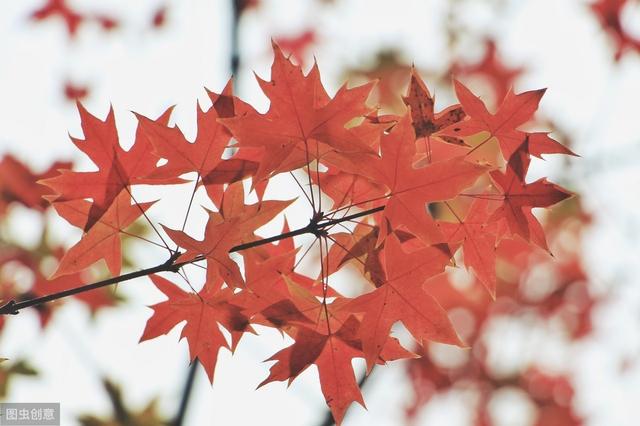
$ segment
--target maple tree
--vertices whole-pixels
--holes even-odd
[[[390,335],[391,325],[400,320],[420,345],[435,341],[464,346],[441,304],[441,299],[422,284],[454,263],[455,252],[463,246],[465,261],[486,288],[490,297],[495,297],[495,246],[501,241],[515,239],[547,249],[543,233],[530,208],[550,206],[571,195],[567,190],[545,181],[525,183],[530,154],[571,153],[545,135],[544,142],[517,128],[532,118],[543,90],[516,95],[510,91],[496,114],[489,113],[483,103],[459,82],[454,83],[461,103],[436,114],[428,88],[414,70],[405,101],[409,108],[401,116],[381,116],[365,102],[373,84],[350,88],[343,87],[331,98],[321,84],[319,71],[316,65],[306,75],[275,46],[271,80],[258,80],[271,103],[264,115],[231,94],[229,85],[221,95],[211,93],[212,108],[198,111],[198,137],[190,143],[178,128],[168,126],[170,110],[155,120],[140,115],[134,145],[127,151],[121,149],[112,109],[103,122],[78,105],[85,139],[71,139],[98,166],[98,172],[79,172],[65,169],[41,181],[53,193],[47,197],[61,216],[84,232],[82,238],[63,255],[52,278],[64,281],[65,292],[25,301],[11,300],[0,309],[5,314],[61,297],[145,275],[168,297],[156,306],[140,340],[147,340],[165,333],[186,319],[182,335],[188,341],[191,359],[199,358],[212,381],[220,348],[235,349],[244,332],[255,332],[252,323],[275,328],[290,336],[295,342],[272,357],[276,362],[264,383],[293,379],[312,364],[318,368],[321,387],[336,422],[340,423],[352,401],[364,405],[351,364],[351,358],[365,358],[369,371],[377,363],[416,356]],[[154,202],[139,202],[131,189],[138,185],[183,185],[191,172],[196,172],[195,190],[203,185],[216,210],[211,210],[202,241],[179,229],[150,223],[168,254],[168,260],[159,266],[121,276],[120,234],[138,217],[149,218]],[[255,231],[285,210],[291,201],[268,200],[264,193],[270,177],[287,172],[298,183],[311,208],[307,226],[262,240]],[[333,286],[332,274],[352,263],[362,265],[372,287],[357,297],[344,297]],[[318,276],[305,276],[296,269],[302,257],[293,242],[272,243],[310,233],[319,254],[321,267]],[[155,272],[174,272],[206,260],[206,279],[199,292],[186,291]],[[494,138],[507,162],[505,172],[499,170],[500,160],[480,163],[470,155],[475,149],[468,138],[484,132],[489,134],[477,147]],[[114,279],[71,289],[80,272],[103,259]],[[444,204],[460,221],[456,224],[436,219],[426,207]],[[250,180],[259,201],[246,204],[243,180]],[[244,269],[228,253],[238,252],[244,257]],[[217,327],[221,326],[231,333],[229,343]],[[177,244],[178,249],[170,248],[167,238]],[[348,232],[333,232],[338,225]],[[302,184],[294,172],[308,181]]]

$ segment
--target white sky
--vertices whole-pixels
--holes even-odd
[[[615,302],[597,312],[597,336],[575,355],[575,370],[581,369],[578,401],[593,425],[633,425],[640,396],[640,370],[637,365],[622,377],[618,375],[616,361],[621,355],[640,356],[640,283],[634,275],[639,258],[640,220],[634,210],[640,205],[640,174],[636,161],[640,131],[640,56],[629,55],[614,67],[607,40],[580,0],[504,1],[502,19],[488,22],[490,2],[466,1],[465,23],[475,31],[498,34],[510,61],[527,65],[530,72],[519,81],[516,90],[549,87],[540,107],[545,114],[553,116],[576,137],[575,149],[583,158],[572,162],[580,191],[587,191],[586,205],[596,213],[596,226],[589,238],[588,265],[601,289],[612,291]],[[81,135],[75,107],[61,97],[61,86],[66,77],[92,86],[86,107],[102,118],[112,103],[125,146],[132,142],[135,122],[130,109],[153,117],[170,105],[177,104],[174,118],[190,137],[194,135],[195,99],[205,99],[203,86],[220,91],[228,78],[228,1],[218,0],[169,0],[168,26],[157,33],[146,28],[146,21],[159,2],[115,0],[77,2],[91,10],[105,10],[125,19],[124,27],[109,35],[92,26],[82,27],[76,40],[69,42],[61,21],[51,20],[36,24],[27,22],[28,13],[41,5],[39,0],[1,2],[0,25],[0,152],[11,152],[38,169],[46,167],[55,157],[72,158],[87,168],[86,161],[69,141],[67,134]],[[24,313],[12,320],[2,335],[2,355],[10,358],[27,357],[44,373],[39,379],[15,381],[11,401],[61,401],[65,424],[73,424],[73,414],[107,412],[110,407],[100,387],[98,370],[122,383],[129,403],[142,406],[158,395],[163,412],[174,414],[186,374],[187,347],[184,341],[178,344],[179,331],[143,344],[137,343],[151,311],[146,306],[163,299],[144,279],[118,287],[131,301],[121,308],[102,312],[91,325],[85,309],[72,303],[62,310],[45,333],[37,332],[35,315]],[[336,80],[345,66],[353,67],[369,56],[375,46],[400,46],[417,66],[436,70],[447,56],[440,32],[446,1],[404,0],[391,3],[378,0],[337,0],[335,5],[318,6],[309,1],[263,0],[263,10],[247,14],[241,36],[244,65],[239,93],[262,110],[267,106],[248,69],[266,78],[270,63],[269,36],[291,34],[313,25],[322,39],[316,53],[324,80],[332,91],[342,82]],[[213,388],[200,373],[188,416],[188,425],[212,424],[315,425],[325,406],[314,371],[305,372],[287,391],[285,384],[272,384],[254,392],[255,387],[266,377],[268,364],[260,363],[286,344],[276,333],[264,332],[270,338],[245,336],[235,356],[220,355]],[[408,394],[400,363],[378,370],[364,396],[370,411],[352,406],[345,425],[396,425]],[[421,418],[430,425],[465,425],[465,413],[452,401],[441,410],[432,408]],[[139,250],[140,267],[158,264],[158,252]],[[19,218],[24,240],[36,235],[31,218]],[[552,161],[536,164],[535,174],[558,171],[561,163]],[[164,224],[174,222],[183,212],[161,210]],[[60,238],[76,235],[63,221],[59,221]],[[438,100],[450,101],[444,93]]]

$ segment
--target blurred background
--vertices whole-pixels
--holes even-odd
[[[431,344],[419,360],[393,363],[375,370],[362,386],[368,411],[354,404],[347,414],[345,425],[636,425],[640,388],[640,285],[636,269],[640,256],[640,166],[640,2],[633,0],[407,0],[391,2],[372,0],[138,0],[24,0],[1,3],[0,21],[0,299],[25,299],[106,274],[101,268],[50,282],[46,281],[65,248],[81,236],[41,200],[47,189],[34,182],[70,164],[85,170],[92,166],[68,138],[82,135],[75,100],[102,119],[113,105],[123,147],[133,143],[136,123],[132,110],[153,118],[174,104],[173,119],[191,140],[195,135],[196,102],[210,106],[205,88],[219,93],[233,73],[236,77],[236,93],[264,113],[269,105],[253,75],[269,78],[272,38],[307,70],[316,59],[329,94],[346,81],[352,86],[374,78],[380,80],[369,103],[400,114],[412,64],[436,97],[436,111],[455,102],[451,81],[455,75],[494,109],[512,86],[516,92],[548,87],[536,117],[535,130],[546,131],[580,155],[579,159],[551,157],[532,162],[532,180],[545,175],[579,195],[555,207],[543,220],[554,257],[518,243],[498,262],[498,300],[490,305],[462,270],[433,283],[461,336],[473,344],[470,350]],[[142,279],[0,319],[0,366],[0,400],[11,402],[61,402],[63,425],[155,425],[180,419],[184,425],[222,424],[315,425],[331,424],[314,368],[305,372],[289,388],[282,382],[255,389],[266,376],[269,365],[261,362],[287,344],[277,332],[245,337],[234,355],[221,351],[213,387],[199,368],[189,369],[186,342],[177,343],[181,330],[138,345],[151,305],[164,299],[148,280]],[[127,241],[125,267],[132,269],[155,265],[163,258],[137,241]],[[181,216],[167,204],[162,221]],[[280,193],[296,195],[295,188],[279,188]]]

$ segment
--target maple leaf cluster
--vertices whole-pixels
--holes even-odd
[[[121,233],[138,218],[149,220],[170,257],[163,270],[177,272],[189,265],[205,262],[206,280],[199,291],[186,291],[164,276],[152,275],[151,280],[168,299],[155,305],[140,340],[153,339],[185,321],[182,335],[188,342],[191,359],[198,358],[212,381],[220,349],[235,350],[244,333],[256,333],[256,325],[278,329],[295,342],[272,356],[273,365],[262,385],[275,381],[291,381],[313,364],[318,368],[321,390],[338,424],[353,401],[364,404],[350,360],[363,357],[369,370],[387,361],[417,356],[391,335],[392,326],[400,321],[421,347],[431,341],[464,346],[439,298],[426,283],[462,258],[490,299],[496,296],[496,248],[513,241],[547,250],[545,233],[531,209],[546,208],[571,196],[570,192],[546,180],[526,181],[531,156],[573,153],[544,133],[520,130],[532,117],[545,90],[515,94],[510,90],[494,114],[459,81],[454,86],[460,103],[435,113],[433,96],[415,70],[411,71],[409,90],[403,99],[407,110],[402,115],[381,115],[366,102],[374,83],[352,88],[343,85],[332,98],[324,89],[316,64],[306,75],[275,46],[270,80],[257,79],[270,104],[264,115],[232,94],[230,83],[221,94],[210,93],[212,108],[197,111],[198,132],[194,142],[189,142],[178,127],[168,126],[171,108],[155,120],[138,114],[138,125],[134,145],[126,152],[120,145],[112,109],[103,122],[78,105],[85,138],[72,141],[99,169],[89,172],[65,170],[43,181],[55,194],[48,197],[59,215],[84,232],[81,240],[63,255],[54,277],[73,275],[103,259],[113,276],[121,274]],[[149,218],[155,203],[137,201],[131,188],[137,185],[183,185],[189,172],[196,175],[194,192],[203,186],[214,209],[210,209],[202,241],[166,223],[156,227]],[[310,204],[309,225],[291,232],[286,222],[282,234],[262,240],[255,232],[281,214],[294,201],[270,200],[264,194],[271,177],[289,173]],[[351,298],[340,294],[334,274],[344,268],[357,268],[368,281],[368,289]],[[304,274],[298,263],[311,248],[319,254],[320,272],[316,277]],[[292,237],[303,234],[315,236],[312,246],[300,251]],[[246,204],[245,179],[259,201]],[[436,217],[437,210],[450,212],[446,219]],[[180,248],[170,249],[167,238]],[[230,332],[227,339],[220,327]]]
[[[80,271],[48,279],[50,265],[58,263],[65,250],[61,245],[51,242],[48,237],[49,229],[44,217],[50,204],[44,198],[52,194],[51,190],[37,181],[55,176],[62,170],[71,168],[71,163],[56,161],[46,170],[37,174],[12,155],[7,154],[0,161],[0,224],[5,225],[11,221],[13,208],[18,205],[40,216],[44,225],[35,246],[25,244],[21,235],[13,235],[5,226],[0,231],[0,299],[5,301],[13,299],[19,302],[40,296],[44,296],[65,290],[96,278],[90,271]],[[85,304],[94,313],[100,308],[114,305],[117,299],[112,293],[104,289],[78,294],[75,298]],[[39,305],[37,312],[42,328],[47,325],[58,304]],[[0,330],[4,326],[6,318],[3,314],[0,318]],[[27,275],[15,273],[23,270]]]
[[[508,389],[521,391],[536,409],[534,425],[552,425],[575,426],[583,424],[583,419],[574,406],[574,388],[570,374],[557,367],[551,371],[535,356],[519,352],[516,366],[506,370],[494,360],[500,343],[490,338],[497,322],[524,323],[529,333],[540,327],[559,328],[566,338],[565,345],[571,345],[588,335],[592,331],[591,312],[600,299],[589,291],[589,280],[581,261],[581,236],[591,218],[582,212],[578,202],[572,202],[555,211],[546,224],[545,229],[557,247],[554,258],[520,240],[509,240],[498,246],[498,297],[493,304],[473,281],[461,284],[450,274],[444,273],[430,279],[426,284],[448,312],[456,312],[464,330],[465,339],[473,348],[455,363],[443,362],[433,347],[420,348],[422,358],[410,361],[407,371],[414,393],[413,401],[406,407],[407,421],[413,424],[423,407],[433,402],[434,395],[458,389],[472,390],[479,396],[473,406],[473,425],[490,425],[498,423],[489,408],[493,397]],[[537,279],[531,279],[536,271],[546,271],[544,285]]]

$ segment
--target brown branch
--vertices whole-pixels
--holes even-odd
[[[154,267],[141,270],[89,284],[62,291],[48,295],[19,302],[12,300],[0,307],[0,315],[16,314],[22,309],[43,304],[55,300],[95,289],[149,275],[160,272],[169,271],[176,271],[178,269],[174,263],[176,259],[180,256],[181,252],[176,252],[164,263]]]
[[[176,263],[181,253],[177,251],[172,253],[171,257],[163,264],[114,277],[93,283],[84,285],[48,295],[18,302],[11,300],[0,307],[0,315],[18,314],[20,310],[88,291],[160,272],[177,272],[182,266],[206,259],[205,255],[200,255],[188,261]],[[292,231],[266,238],[234,246],[229,251],[230,253],[245,250],[307,233],[319,236],[324,232],[326,228],[342,222],[369,215],[384,209],[384,205],[340,218],[322,221],[321,217],[314,217],[307,226]]]
[[[173,420],[170,424],[170,426],[183,426],[187,410],[188,405],[193,389],[196,377],[196,372],[200,363],[198,358],[196,357],[190,365],[186,381],[184,387],[179,407],[178,412]]]

